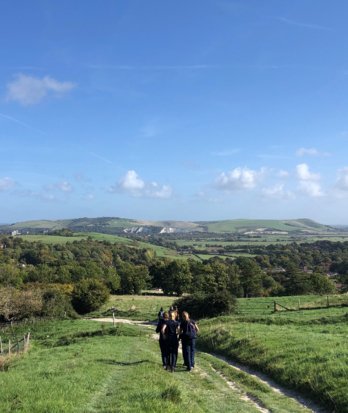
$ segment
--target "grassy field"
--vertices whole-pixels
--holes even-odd
[[[241,400],[241,394],[250,394],[271,412],[302,412],[306,411],[296,403],[270,390],[244,373],[238,372],[206,352],[219,354],[265,373],[286,387],[295,389],[326,406],[328,412],[343,413],[348,411],[348,349],[346,340],[348,335],[348,308],[338,307],[309,310],[273,312],[273,298],[238,299],[238,314],[200,321],[200,336],[196,343],[201,351],[198,356],[198,369],[191,376],[179,368],[175,376],[161,370],[158,344],[153,339],[153,327],[122,325],[114,327],[88,320],[73,320],[30,323],[1,329],[0,334],[4,342],[22,337],[25,332],[31,331],[32,345],[28,354],[11,359],[11,363],[4,366],[5,371],[0,371],[1,383],[0,412],[63,412],[159,412],[164,411],[175,412],[184,409],[188,412],[252,412],[257,411],[254,405]],[[116,317],[129,318],[136,320],[155,320],[160,307],[169,308],[174,298],[159,295],[115,296],[94,316],[110,316],[109,308],[116,307]],[[309,296],[294,297],[279,297],[274,299],[285,306],[297,308],[299,303],[305,307],[327,304],[327,297]],[[330,303],[348,300],[348,296],[329,296]],[[231,391],[225,380],[232,381],[237,387],[238,391]]]
[[[255,413],[259,411],[251,398],[271,411],[282,413],[290,412],[294,413],[309,412],[296,402],[272,391],[268,387],[243,373],[235,371],[226,364],[206,354],[198,355],[196,368],[193,373],[188,373],[178,366],[176,373],[172,374],[163,370],[161,365],[158,344],[153,338],[153,329],[119,324],[115,327],[84,320],[44,322],[32,324],[32,347],[27,355],[15,357],[5,371],[1,371],[0,412],[5,413],[83,413],[140,412],[157,413],[165,411],[171,413],[182,411],[189,413],[203,412],[210,413]],[[233,381],[234,389],[230,387],[226,380]],[[9,334],[9,328],[1,334]]]
[[[111,243],[119,243],[133,247],[150,249],[154,250],[157,256],[162,257],[181,258],[176,251],[171,249],[155,245],[145,242],[135,240],[125,237],[114,235],[97,233],[93,232],[88,232],[84,233],[76,233],[71,237],[52,235],[21,235],[20,237],[27,241],[36,242],[41,242],[51,244],[65,244],[69,242],[84,240],[89,237],[95,240],[102,241],[107,241]]]
[[[294,310],[320,307],[335,306],[343,304],[348,304],[348,294],[342,294],[340,295],[334,295],[324,296],[312,295],[272,297],[263,297],[247,299],[238,299],[238,304],[237,313],[240,315],[253,316],[274,314],[274,302],[278,303],[276,310],[284,314],[289,314],[286,309]],[[302,317],[305,312],[301,312]]]
[[[113,314],[110,308],[114,307],[115,308],[114,312],[116,317],[137,320],[152,321],[157,320],[157,315],[161,307],[166,311],[173,303],[176,297],[162,296],[164,295],[113,295],[109,300],[99,311],[92,314],[94,316],[109,316]]]
[[[200,348],[208,351],[212,351],[255,368],[269,375],[279,382],[309,395],[315,400],[319,401],[335,412],[348,412],[348,347],[346,342],[348,334],[348,309],[344,307],[291,312],[285,311],[272,313],[272,301],[267,299],[239,299],[240,315],[222,317],[201,322]],[[312,297],[300,297],[303,305],[314,305],[319,303]],[[282,298],[284,305],[296,305],[299,297]]]

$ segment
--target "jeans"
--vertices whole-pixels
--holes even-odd
[[[182,346],[184,362],[187,368],[187,369],[191,370],[191,368],[193,368],[195,364],[195,339],[190,339],[192,340],[183,340],[182,342]]]

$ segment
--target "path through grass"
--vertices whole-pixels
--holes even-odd
[[[14,360],[7,371],[0,371],[1,388],[0,397],[0,413],[87,413],[130,412],[203,412],[211,413],[238,412],[252,413],[261,411],[259,406],[263,406],[269,411],[298,413],[308,411],[296,403],[273,393],[258,383],[236,374],[225,365],[224,371],[220,361],[215,361],[204,355],[197,355],[197,369],[192,373],[187,373],[180,365],[174,374],[165,371],[161,368],[158,344],[153,338],[153,329],[129,325],[118,325],[114,327],[85,320],[72,321],[48,322],[32,326],[32,347],[29,353]],[[256,404],[244,399],[246,393],[251,394],[257,400]],[[232,389],[226,381],[233,381],[237,389]]]

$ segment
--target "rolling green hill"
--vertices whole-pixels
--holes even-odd
[[[0,232],[6,233],[17,230],[23,233],[39,233],[50,232],[64,229],[68,229],[74,232],[95,232],[107,234],[137,234],[141,235],[148,234],[181,233],[201,232],[206,233],[269,234],[282,232],[287,234],[302,233],[320,234],[327,233],[335,233],[335,228],[318,223],[309,219],[285,220],[261,220],[241,219],[214,221],[146,221],[113,217],[101,217],[99,218],[83,218],[51,221],[47,220],[26,221],[0,226]]]

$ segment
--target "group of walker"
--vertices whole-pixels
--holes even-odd
[[[159,320],[156,328],[156,332],[159,333],[159,342],[161,353],[163,368],[169,371],[174,372],[177,364],[179,341],[181,339],[184,364],[187,371],[191,371],[195,364],[195,344],[196,336],[199,330],[198,326],[194,321],[190,319],[189,314],[185,311],[183,311],[181,320],[179,320],[179,311],[175,308],[171,307],[168,312],[164,312],[162,307],[158,315]]]

